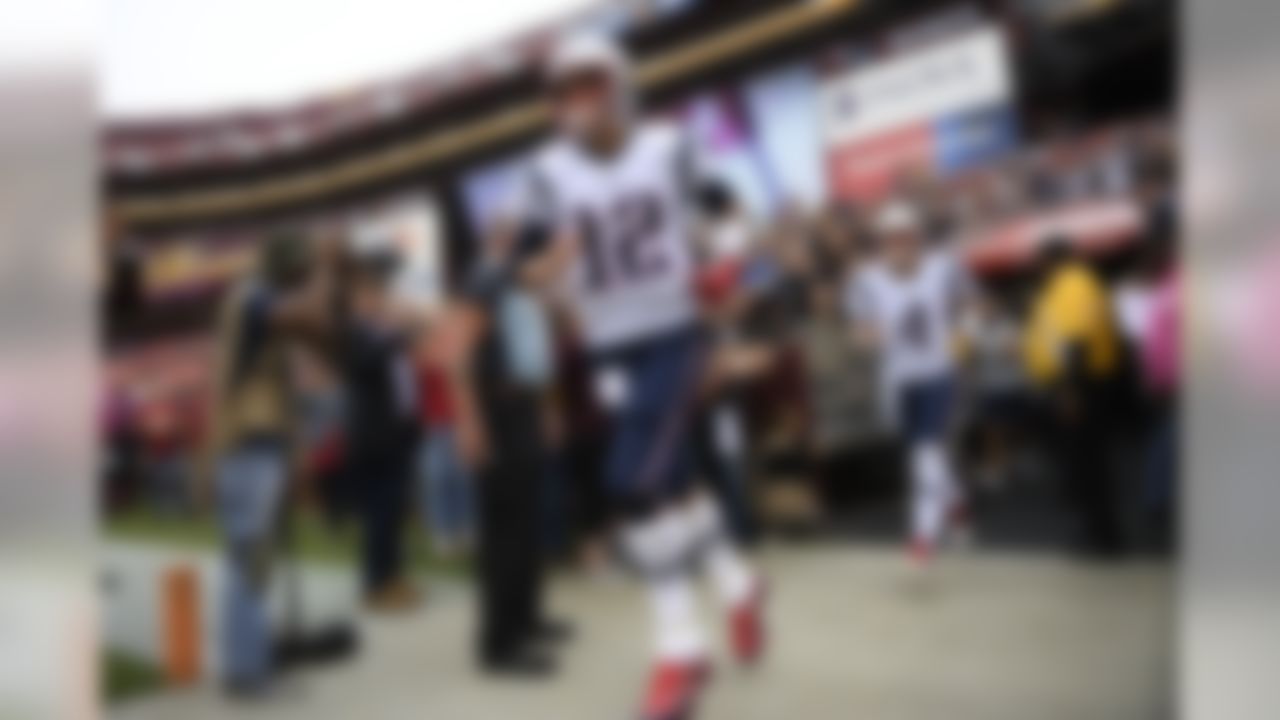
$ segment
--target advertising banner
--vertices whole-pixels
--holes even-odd
[[[1018,137],[1013,109],[1014,89],[1005,39],[998,29],[984,28],[838,75],[824,83],[819,103],[826,149],[829,191],[835,196],[855,200],[876,199],[891,189],[897,177],[906,172],[924,170],[946,175],[986,163],[1015,146]]]
[[[207,294],[217,290],[245,272],[251,267],[256,256],[256,246],[250,242],[217,242],[203,241],[199,238],[178,238],[149,253],[141,264],[144,293],[149,301],[162,302]]]

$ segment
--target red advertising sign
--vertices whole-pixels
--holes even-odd
[[[834,148],[828,157],[829,186],[834,196],[842,199],[860,201],[872,201],[882,198],[892,190],[896,179],[908,170],[932,167],[934,154],[935,134],[927,123],[918,123],[906,126],[865,139]]]

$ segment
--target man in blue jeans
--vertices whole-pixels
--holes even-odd
[[[289,442],[293,423],[286,357],[290,343],[320,335],[329,290],[324,278],[312,272],[310,255],[300,236],[275,236],[264,245],[258,268],[229,293],[223,305],[218,332],[219,357],[210,448],[213,454],[217,517],[226,548],[227,574],[221,614],[223,677],[228,692],[238,697],[260,697],[272,687],[271,636],[266,613],[266,600],[275,525],[286,492]]]
[[[440,329],[435,329],[436,336],[429,337],[418,358],[418,384],[420,410],[422,415],[423,435],[418,448],[418,473],[422,485],[423,515],[436,553],[444,558],[470,554],[474,539],[473,496],[472,479],[458,452],[455,426],[454,405],[439,348],[446,343],[439,339]]]
[[[270,644],[271,633],[265,610],[265,594],[270,567],[272,529],[286,481],[285,446],[276,439],[265,437],[244,442],[220,459],[217,474],[218,521],[227,547],[227,577],[222,619],[222,644],[224,655],[224,675],[228,690],[235,695],[255,695],[266,691],[271,671]]]

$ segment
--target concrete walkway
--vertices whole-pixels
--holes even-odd
[[[923,586],[909,578],[899,551],[865,546],[823,545],[768,550],[763,558],[774,586],[774,647],[766,665],[751,673],[739,672],[723,656],[699,720],[1082,720],[1155,720],[1168,716],[1172,639],[1172,588],[1169,568],[1152,563],[1099,568],[1046,554],[978,554],[950,557]],[[411,617],[363,621],[364,652],[346,665],[300,673],[290,695],[251,709],[225,703],[211,686],[166,693],[113,708],[108,716],[121,720],[210,720],[214,718],[412,720],[623,720],[630,717],[645,672],[647,618],[641,599],[628,582],[567,580],[555,583],[552,603],[557,613],[577,622],[580,633],[556,682],[542,685],[484,681],[473,670],[469,651],[472,620],[469,591],[461,587],[436,588],[429,605]],[[709,603],[707,610],[720,638],[718,616]]]

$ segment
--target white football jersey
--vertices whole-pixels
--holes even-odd
[[[623,149],[613,158],[594,157],[576,143],[563,139],[553,140],[533,156],[522,205],[524,216],[544,222],[553,231],[569,230],[579,235],[581,250],[560,287],[577,316],[588,347],[597,351],[644,340],[694,322],[699,314],[693,284],[695,270],[691,184],[696,165],[688,140],[675,126],[653,122],[635,128]]]
[[[863,268],[854,278],[846,300],[847,308],[853,316],[874,326],[882,340],[883,368],[888,384],[893,385],[935,379],[949,374],[954,366],[953,343],[958,322],[959,301],[971,287],[968,275],[953,256],[943,251],[927,251],[911,276],[900,275],[880,261]]]

